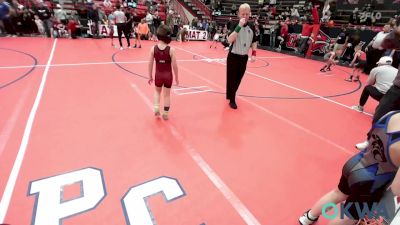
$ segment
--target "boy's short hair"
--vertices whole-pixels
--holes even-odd
[[[162,41],[168,44],[171,42],[171,34],[172,36],[171,28],[169,26],[165,25],[160,25],[157,30],[157,38]]]

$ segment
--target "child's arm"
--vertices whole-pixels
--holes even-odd
[[[152,77],[153,72],[154,56],[154,47],[152,47],[150,53],[149,63],[148,66],[149,74],[149,78],[148,83],[151,85],[153,81],[153,75]]]
[[[171,47],[170,52],[172,67],[174,72],[176,84],[179,85],[178,68],[177,62],[176,59],[176,55],[175,50],[176,49],[172,48]]]

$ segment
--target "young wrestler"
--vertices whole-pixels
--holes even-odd
[[[149,69],[149,79],[148,83],[152,85],[153,79],[153,66],[154,60],[156,63],[155,79],[154,82],[156,86],[154,96],[154,110],[155,116],[160,116],[160,95],[163,91],[164,99],[164,110],[162,116],[163,120],[168,120],[168,115],[170,107],[170,91],[173,81],[173,76],[172,69],[173,69],[175,77],[176,84],[179,85],[178,72],[178,68],[175,53],[175,49],[170,47],[168,44],[171,42],[171,37],[172,33],[169,27],[165,25],[160,25],[157,31],[157,36],[159,43],[151,48],[150,56]]]

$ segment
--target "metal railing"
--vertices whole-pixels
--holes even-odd
[[[189,20],[186,14],[183,9],[183,6],[176,0],[170,0],[170,6],[173,10],[179,14],[181,19],[184,24],[188,24],[189,22]],[[169,11],[168,13],[167,11],[167,17],[168,15]]]
[[[210,17],[209,18],[213,17],[211,15],[211,11],[204,3],[199,0],[191,0],[191,1],[193,4],[195,6],[200,10],[204,12],[206,16]]]

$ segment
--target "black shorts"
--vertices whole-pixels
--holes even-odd
[[[367,62],[363,60],[359,60],[361,61],[358,61],[358,63],[356,63],[355,67],[359,69],[363,69],[365,67],[366,63]]]
[[[357,210],[357,203],[361,211],[365,204],[369,205],[368,206],[370,210],[374,203],[378,204],[384,193],[386,189],[379,190],[371,194],[369,191],[371,187],[371,183],[365,183],[355,184],[350,187],[348,183],[348,179],[342,175],[339,182],[338,189],[343,193],[348,196],[344,204],[344,208],[350,204],[351,204],[348,211],[351,216],[356,220],[361,219],[365,217],[360,218]]]

